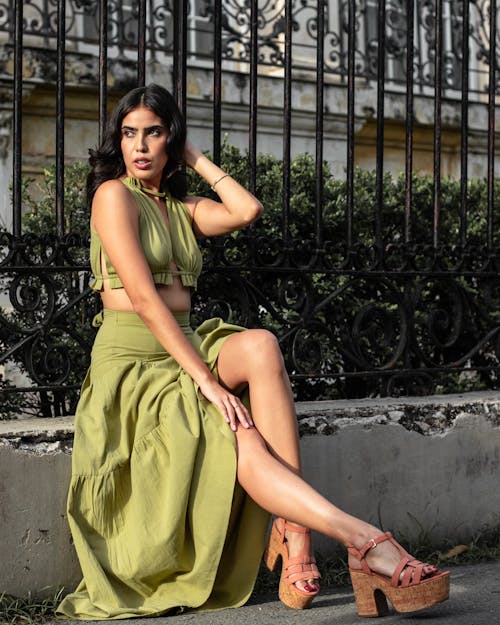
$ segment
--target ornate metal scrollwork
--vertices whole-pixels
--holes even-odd
[[[14,372],[19,388],[33,391],[30,410],[45,416],[65,414],[74,407],[83,372],[89,361],[89,350],[94,333],[90,321],[99,306],[87,285],[89,276],[88,259],[88,242],[77,235],[69,235],[60,239],[54,236],[36,236],[30,233],[20,237],[2,233],[0,240],[0,343],[2,347],[1,364]],[[2,385],[2,396],[15,390],[12,384],[6,386],[4,381]]]
[[[275,239],[262,236],[253,240],[248,234],[208,243],[205,250],[205,268],[194,303],[192,324],[214,316],[249,327],[267,327],[278,335],[295,389],[301,399],[427,392],[438,389],[439,378],[476,370],[477,384],[495,385],[500,371],[500,280],[497,272],[457,271],[451,266],[436,273],[432,263],[419,270],[405,262],[389,271],[372,269],[363,246],[351,251],[336,246],[336,260],[326,269],[322,258],[307,268],[297,268]],[[77,391],[87,364],[94,333],[90,322],[100,305],[87,286],[89,274],[86,242],[79,237],[42,239],[29,234],[20,238],[2,234],[1,243],[0,283],[4,296],[0,321],[0,341],[3,347],[2,363],[16,362],[25,377],[25,386],[39,389],[39,413],[55,414],[73,407]],[[346,261],[346,255],[352,259],[354,270]]]
[[[24,32],[35,42],[32,48],[25,50],[34,78],[54,80],[53,72],[54,62],[49,50],[54,50],[57,31],[57,0],[25,0],[24,5]],[[355,38],[355,74],[370,81],[377,78],[378,23],[377,1],[361,0],[355,3],[355,12],[352,18]],[[84,75],[96,78],[97,72],[89,67],[88,54],[79,55],[79,45],[98,44],[98,0],[66,0],[66,39],[77,44],[68,53],[72,60],[69,66],[88,65]],[[258,35],[258,63],[262,66],[284,67],[285,3],[281,0],[267,0],[257,4]],[[223,3],[222,20],[222,56],[225,62],[249,63],[250,59],[251,5],[245,0],[229,0]],[[407,69],[406,48],[407,41],[406,3],[401,0],[385,0],[385,31],[386,79],[389,83],[405,83]],[[434,0],[423,0],[415,3],[417,15],[415,37],[414,78],[417,86],[432,88],[434,83],[436,6]],[[324,44],[325,72],[337,75],[344,79],[347,74],[347,34],[349,27],[348,1],[342,0],[338,4],[325,2],[325,21]],[[293,67],[314,70],[316,55],[318,2],[314,0],[293,0],[291,17],[293,33]],[[456,0],[443,0],[444,28],[443,51],[443,79],[445,88],[455,90],[460,88],[462,56],[462,3]],[[115,47],[122,61],[131,62],[137,42],[138,9],[136,4],[113,0],[107,3],[108,19],[108,44],[111,52]],[[148,5],[145,39],[149,55],[173,54],[173,6],[171,2],[152,0]],[[474,0],[470,5],[470,48],[477,61],[471,69],[472,73],[488,75],[490,38],[489,27],[489,0]],[[213,0],[189,4],[189,27],[193,36],[188,41],[195,41],[198,35],[211,37],[215,15]],[[14,2],[4,0],[0,5],[0,32],[7,32],[12,40]],[[205,48],[195,45],[189,53],[202,57],[207,54]],[[488,78],[470,84],[471,90],[483,90]],[[496,30],[498,52],[500,50],[500,26]],[[10,63],[5,58],[2,65],[7,69]]]
[[[301,399],[324,398],[334,396],[365,396],[371,394],[421,394],[433,392],[450,377],[477,370],[477,384],[494,385],[500,371],[500,318],[498,314],[500,279],[491,275],[483,280],[451,271],[438,275],[415,271],[381,272],[359,271],[356,276],[339,271],[336,277],[312,271],[300,272],[284,265],[271,271],[256,270],[229,277],[227,273],[206,272],[209,288],[203,293],[204,307],[198,309],[200,320],[215,309],[210,304],[225,301],[226,295],[237,304],[229,310],[225,304],[217,309],[229,320],[251,325],[263,325],[278,333],[288,368]]]

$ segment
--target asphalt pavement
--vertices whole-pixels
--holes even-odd
[[[121,623],[130,625],[356,625],[376,623],[384,625],[500,625],[500,560],[492,562],[450,567],[451,577],[450,600],[423,611],[407,615],[390,612],[388,616],[377,619],[358,618],[351,587],[341,587],[323,588],[319,596],[308,610],[299,611],[290,609],[281,604],[275,595],[270,596],[254,595],[244,607],[201,614],[187,614],[149,619],[138,618],[131,621],[103,621],[116,624]],[[84,621],[49,621],[47,625],[61,625],[61,623],[90,624],[96,622]]]

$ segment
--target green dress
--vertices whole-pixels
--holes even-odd
[[[264,547],[268,516],[236,483],[236,438],[218,410],[202,396],[194,382],[168,353],[135,313],[107,311],[96,320],[100,326],[93,346],[91,364],[83,385],[76,414],[71,484],[68,499],[68,519],[84,579],[75,591],[64,598],[57,611],[58,616],[75,619],[116,619],[160,614],[179,609],[208,610],[239,606],[245,603],[252,591]],[[195,330],[190,329],[188,312],[175,315],[180,326],[215,375],[218,354],[225,339],[243,328],[215,319],[208,320]],[[156,207],[139,188],[133,192]]]

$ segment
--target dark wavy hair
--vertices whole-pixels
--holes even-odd
[[[186,124],[175,100],[168,90],[154,83],[147,86],[133,89],[120,99],[107,123],[100,145],[97,149],[89,149],[89,162],[91,169],[87,179],[87,203],[90,208],[95,193],[100,184],[108,180],[118,178],[124,175],[126,170],[121,150],[122,124],[124,117],[137,107],[143,105],[150,109],[161,118],[168,131],[167,148],[168,161],[164,169],[161,184],[161,190],[168,190],[174,197],[183,200],[187,193],[187,183],[185,174],[180,165],[183,159],[184,148],[186,139]]]

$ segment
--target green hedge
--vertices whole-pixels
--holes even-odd
[[[316,170],[313,158],[307,154],[300,154],[291,162],[290,233],[295,240],[310,240],[314,235]],[[23,232],[46,233],[55,231],[55,169],[48,166],[40,180],[26,179],[23,188]],[[256,194],[265,207],[264,216],[257,225],[257,231],[272,236],[281,236],[282,186],[282,161],[270,155],[261,155],[257,157]],[[354,174],[354,210],[353,231],[355,242],[370,245],[374,240],[374,225],[376,178],[375,172],[356,168]],[[78,162],[65,168],[65,230],[86,236],[88,232],[88,217],[85,204],[84,185],[87,169],[86,164]],[[324,240],[336,241],[345,238],[346,180],[334,178],[326,163],[323,168],[324,183],[323,202]],[[382,221],[384,226],[384,239],[386,243],[402,242],[404,230],[405,182],[403,173],[396,178],[387,172],[384,176]],[[414,174],[412,200],[412,239],[420,244],[432,244],[433,204],[433,180],[431,175]],[[461,205],[459,181],[445,177],[441,182],[441,202],[440,225],[441,240],[449,246],[460,244],[459,234]],[[472,179],[468,181],[468,244],[481,245],[486,242],[487,189],[486,180]],[[248,186],[248,156],[235,147],[224,142],[222,150],[221,166],[243,185]],[[189,170],[189,186],[191,194],[210,195],[210,185]],[[500,210],[500,179],[495,181],[495,214]]]
[[[290,234],[297,248],[307,249],[314,239],[316,171],[313,157],[303,154],[296,157],[291,165]],[[282,161],[270,155],[259,155],[257,160],[256,193],[266,209],[263,218],[253,226],[255,236],[264,235],[280,239],[282,235]],[[23,232],[38,235],[42,233],[55,233],[55,169],[49,166],[38,180],[24,179],[23,184]],[[368,248],[374,244],[376,172],[356,169],[354,175],[354,198],[353,239],[354,243]],[[345,242],[346,222],[346,180],[334,178],[326,163],[323,169],[324,180],[323,203],[323,237],[325,241],[336,244]],[[75,163],[65,168],[65,228],[87,240],[89,232],[89,216],[85,204],[84,190],[87,164]],[[384,175],[382,216],[384,245],[393,245],[404,242],[405,176],[394,177],[388,173]],[[433,203],[433,181],[431,176],[415,174],[413,178],[412,217],[412,240],[418,243],[420,248],[432,245]],[[440,228],[440,238],[449,248],[460,245],[460,183],[446,177],[442,182]],[[484,180],[474,179],[468,181],[468,244],[484,247],[487,233],[486,220],[487,188]],[[244,185],[248,186],[248,155],[225,142],[222,151],[222,167]],[[62,304],[80,288],[73,276],[61,273],[56,278],[60,287],[59,300]],[[69,323],[84,335],[89,332],[89,321],[79,308],[69,313]],[[0,417],[6,418],[19,411],[19,396],[1,393],[4,397]],[[190,192],[195,195],[210,195],[209,185],[190,170]],[[324,273],[311,276],[318,294],[327,293],[338,287],[338,282],[333,285]],[[83,377],[86,364],[82,359],[80,368],[76,368],[71,377],[70,383],[78,383]],[[301,399],[308,398],[307,387],[302,382],[296,387]],[[326,398],[331,387],[326,383],[319,393],[315,391],[314,396]],[[261,319],[268,327],[279,332],[273,321],[264,314]],[[495,184],[495,197],[500,198],[499,180]],[[75,258],[84,261],[87,253],[80,251]],[[341,259],[338,252],[332,252],[332,261]],[[499,199],[495,199],[495,213],[499,212]],[[0,389],[9,383],[0,379]],[[283,317],[287,318],[287,311],[283,310]],[[10,316],[15,321],[16,313]]]

